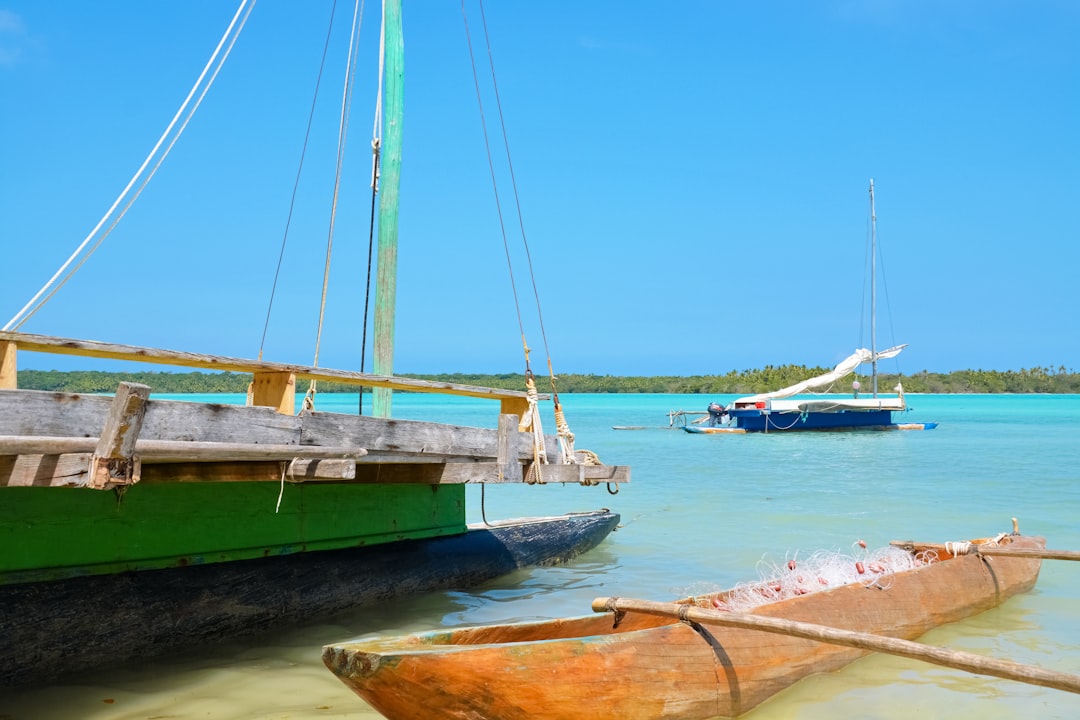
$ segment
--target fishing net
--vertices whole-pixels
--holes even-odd
[[[779,564],[764,557],[758,563],[759,580],[739,584],[727,592],[698,599],[697,604],[735,612],[745,612],[761,605],[851,584],[888,588],[895,573],[913,569],[937,561],[937,554],[931,551],[914,554],[892,546],[870,550],[860,541],[854,544],[851,554],[835,551],[820,550],[801,560],[796,552]]]

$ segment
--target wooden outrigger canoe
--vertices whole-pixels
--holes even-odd
[[[810,674],[836,670],[866,654],[868,650],[719,624],[630,612],[624,616],[604,614],[528,623],[463,628],[326,646],[323,661],[347,685],[387,718],[567,720],[582,717],[582,708],[602,708],[603,716],[625,720],[698,719],[739,716]],[[758,606],[752,614],[893,638],[913,639],[938,626],[985,611],[1036,585],[1045,540],[1015,534],[996,538],[996,548],[1016,549],[1017,555],[963,554],[951,545],[935,546],[937,561],[883,576],[880,582],[849,584]],[[679,601],[683,607],[713,608],[730,596],[731,591]],[[908,544],[904,548],[914,554],[930,547]]]

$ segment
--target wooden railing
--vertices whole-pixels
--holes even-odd
[[[296,381],[305,379],[330,381],[361,387],[379,387],[406,391],[475,397],[501,401],[500,413],[523,416],[528,408],[527,396],[524,392],[357,372],[235,358],[212,355],[21,333],[0,331],[0,389],[17,389],[17,350],[25,351],[142,362],[174,366],[249,373],[253,374],[253,405],[277,408],[280,413],[291,414],[295,412]]]

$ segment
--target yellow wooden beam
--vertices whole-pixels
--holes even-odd
[[[272,407],[279,413],[290,415],[295,414],[296,377],[294,373],[282,372],[255,372],[253,376],[252,404],[256,406]]]
[[[407,391],[466,396],[499,400],[523,401],[528,397],[524,391],[506,390],[393,376],[387,376],[290,364],[276,363],[170,350],[78,340],[49,336],[0,331],[0,342],[15,342],[22,351],[39,352],[142,362],[184,367],[196,367],[215,370],[251,373],[265,372],[294,374],[297,380],[310,379],[330,381],[349,385],[387,388]]]
[[[0,389],[17,389],[17,344],[13,341],[0,339]]]

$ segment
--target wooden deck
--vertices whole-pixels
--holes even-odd
[[[249,360],[0,331],[0,486],[65,486],[103,489],[144,482],[272,481],[440,484],[529,482],[619,483],[629,481],[629,468],[600,465],[581,452],[570,465],[534,463],[532,434],[518,431],[518,419],[529,407],[525,392]],[[147,386],[123,382],[114,397],[16,389],[16,354],[20,350],[253,373],[253,406],[150,400]],[[309,411],[294,415],[296,379],[326,380],[360,386],[474,397],[498,401],[497,429],[490,429]],[[556,448],[556,437],[545,437],[545,446]]]

